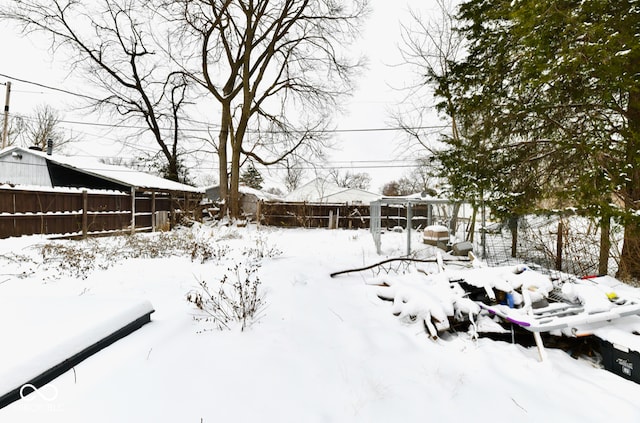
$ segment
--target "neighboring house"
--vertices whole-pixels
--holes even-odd
[[[130,192],[140,192],[187,193],[202,194],[202,190],[194,187],[169,180],[125,167],[105,164],[83,158],[71,157],[55,154],[50,154],[40,151],[13,146],[0,151],[0,183],[53,188],[58,187],[69,187]]]
[[[299,201],[323,203],[337,203],[360,204],[367,205],[371,202],[381,199],[381,195],[354,188],[345,188],[320,178],[317,178],[300,187],[288,194],[285,198],[286,201]]]
[[[252,188],[242,185],[241,184],[238,188],[240,196],[240,205],[243,215],[250,217],[255,217],[257,212],[257,206],[259,201],[281,201],[282,199],[274,195]],[[214,202],[219,202],[221,201],[219,193],[219,185],[204,188],[206,198],[207,198]]]

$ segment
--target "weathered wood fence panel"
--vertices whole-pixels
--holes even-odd
[[[260,202],[258,214],[261,224],[272,226],[287,227],[297,227],[320,228],[336,227],[353,229],[370,227],[370,205],[338,203],[279,202]],[[382,227],[391,228],[397,226],[406,227],[406,206],[382,206]],[[427,206],[414,207],[411,225],[414,229],[427,226],[431,215]],[[330,226],[330,219],[334,221]]]
[[[132,220],[135,220],[135,230],[149,230],[153,226],[152,217],[161,213],[168,214],[175,223],[176,214],[196,210],[195,204],[200,200],[196,197],[184,197],[171,196],[166,193],[135,193],[135,216],[132,216],[132,202],[131,195],[127,193],[109,192],[56,190],[44,191],[0,188],[0,238],[14,237],[35,234],[67,234],[76,235],[115,231],[130,230]],[[84,206],[86,201],[86,211]]]
[[[350,228],[364,228],[368,227],[368,206],[358,205],[349,205],[342,203],[318,203],[296,202],[261,202],[259,207],[260,223],[266,225],[284,227],[306,227],[310,228],[319,227],[330,227],[330,218],[333,227]]]

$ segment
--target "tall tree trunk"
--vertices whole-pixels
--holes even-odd
[[[640,95],[640,91],[632,91],[629,95],[629,104],[627,114],[629,132],[626,137],[627,145],[627,163],[631,164],[631,169],[628,173],[628,178],[624,194],[626,215],[632,214],[640,208]],[[640,280],[640,220],[634,215],[626,219],[624,234],[624,243],[621,255],[620,266],[617,275],[622,280]]]
[[[240,115],[235,131],[230,133],[230,143],[232,151],[231,166],[231,177],[229,191],[229,204],[230,214],[232,219],[238,219],[240,216],[240,201],[239,188],[240,166],[242,147],[243,142],[252,114],[251,110],[254,97],[252,86],[250,67],[254,36],[254,29],[252,20],[253,14],[251,10],[247,14],[244,54],[241,71],[243,100],[241,108]]]
[[[229,186],[227,162],[227,147],[229,135],[229,130],[231,118],[230,109],[230,105],[227,103],[223,103],[221,122],[221,127],[219,135],[218,146],[217,152],[219,165],[219,197],[222,202],[220,211],[221,217],[226,215],[228,208],[229,199],[228,190]]]
[[[455,234],[457,229],[458,219],[459,212],[461,207],[461,203],[455,203],[452,210],[452,215],[450,221],[450,226],[449,228],[451,233]]]
[[[635,222],[626,222],[624,233],[624,242],[622,250],[619,269],[616,276],[621,279],[627,281],[635,279],[640,279],[640,226]]]
[[[608,216],[602,216],[600,223],[600,243],[599,262],[598,273],[602,275],[608,274],[608,264],[610,253],[611,244],[610,237],[610,232],[611,218]]]
[[[176,156],[175,156],[168,158],[168,162],[167,171],[166,175],[164,175],[165,178],[174,181],[179,182],[178,165],[178,161]]]
[[[234,147],[234,139],[232,141],[231,176],[229,194],[228,196],[229,200],[229,204],[228,204],[230,215],[232,219],[238,219],[240,216],[240,208],[239,183],[241,149],[238,147]]]

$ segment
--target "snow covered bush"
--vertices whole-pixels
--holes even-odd
[[[98,243],[93,242],[71,243],[60,243],[57,242],[44,244],[40,248],[40,252],[42,260],[42,264],[45,269],[56,269],[54,275],[58,278],[63,275],[67,275],[81,279],[86,279],[89,273],[98,268],[107,268],[109,264],[105,253]]]
[[[280,255],[281,251],[271,244],[266,233],[254,234],[248,248],[244,242],[240,248],[234,247],[234,241],[244,236],[235,229],[218,231],[198,224],[188,228],[183,228],[165,233],[151,233],[128,235],[109,238],[78,240],[59,240],[38,245],[29,260],[6,257],[16,262],[23,268],[30,263],[46,272],[46,279],[59,279],[66,276],[85,280],[95,269],[106,269],[128,259],[150,259],[174,257],[190,257],[192,261],[213,264],[215,269],[226,269],[215,283],[199,282],[198,288],[188,293],[187,300],[203,312],[205,319],[212,321],[220,328],[230,328],[235,322],[239,322],[243,330],[258,318],[265,304],[257,273],[262,260]]]
[[[192,230],[186,229],[163,233],[139,234],[119,236],[101,240],[89,239],[77,241],[71,240],[50,242],[37,246],[36,250],[39,257],[29,260],[45,270],[51,270],[49,277],[57,279],[63,276],[69,276],[80,279],[86,279],[91,272],[97,269],[106,269],[125,259],[151,259],[178,256],[190,257],[192,261],[198,261],[202,263],[209,261],[219,262],[229,253],[230,249],[227,245],[219,243],[209,234],[205,236],[200,236]],[[27,261],[23,258],[19,260],[25,265]]]
[[[29,256],[25,254],[18,254],[14,252],[12,252],[5,254],[0,254],[0,265],[3,271],[0,277],[15,277],[19,279],[25,278],[35,273],[35,261]],[[0,280],[0,284],[1,284],[7,280]]]
[[[128,258],[158,258],[174,256],[190,256],[193,261],[197,260],[203,263],[208,260],[218,260],[225,256],[228,251],[228,246],[214,244],[211,237],[199,236],[191,230],[186,229],[163,233],[151,234],[141,234],[122,236],[117,248],[118,252]]]
[[[266,235],[262,233],[258,233],[258,235],[253,238],[254,246],[244,250],[243,254],[251,258],[259,261],[266,258],[273,258],[278,256],[282,254],[282,251],[275,246],[271,245]]]
[[[238,228],[232,227],[220,226],[219,228],[222,232],[216,237],[220,240],[227,240],[242,239],[242,234],[236,229]]]
[[[220,329],[230,329],[233,322],[240,322],[242,330],[258,319],[265,305],[263,295],[260,289],[260,280],[256,274],[259,266],[255,261],[248,265],[238,263],[227,270],[220,280],[217,287],[212,289],[206,281],[200,281],[198,289],[187,293],[187,300],[196,306],[204,315],[203,319],[212,322]]]
[[[191,252],[191,260],[194,261],[198,260],[202,263],[213,260],[215,261],[219,261],[229,253],[229,247],[225,245],[216,245],[214,246],[208,243],[197,242],[192,245]]]
[[[236,260],[227,269],[216,284],[211,284],[205,281],[200,281],[197,288],[187,294],[187,300],[203,313],[198,318],[212,322],[220,329],[230,329],[233,323],[240,322],[242,331],[258,319],[265,306],[265,302],[260,280],[257,274],[263,260],[278,256],[283,253],[278,248],[271,244],[265,232],[260,232],[254,236],[250,247],[246,247],[238,251],[233,251],[228,247],[228,260]],[[222,240],[232,240],[237,238],[229,238],[223,235],[222,239],[218,237],[218,243]],[[238,234],[235,230],[225,234]]]

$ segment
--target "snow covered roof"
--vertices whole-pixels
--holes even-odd
[[[454,201],[444,198],[431,196],[423,193],[417,193],[404,196],[384,196],[379,199],[381,204],[405,204],[410,201],[413,204],[453,204]]]
[[[239,185],[238,189],[240,193],[244,194],[253,195],[260,200],[269,201],[278,201],[282,199],[277,196],[257,189],[242,185]]]
[[[241,194],[252,195],[256,197],[257,199],[265,201],[282,201],[282,198],[272,194],[259,190],[243,185],[239,185],[238,189]],[[219,185],[214,185],[201,188],[211,200],[219,200]]]
[[[348,202],[352,203],[359,202],[368,204],[372,201],[380,199],[380,195],[359,189],[342,187],[321,178],[317,178],[300,187],[288,194],[284,199],[288,201],[328,202]]]
[[[143,189],[200,193],[204,191],[198,188],[166,179],[153,175],[122,166],[118,166],[106,164],[83,157],[73,157],[56,154],[49,155],[43,152],[24,148],[16,146],[12,146],[0,151],[0,156],[5,156],[15,153],[23,155],[27,154],[42,158],[51,163],[121,185]]]

